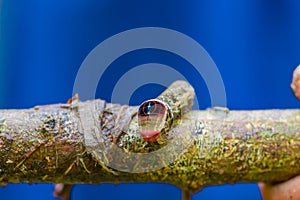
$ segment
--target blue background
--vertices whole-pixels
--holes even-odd
[[[19,1],[15,0],[0,0],[1,5],[0,40],[0,108],[25,108],[40,104],[64,102],[72,95],[72,90],[77,71],[85,57],[94,47],[107,38],[124,30],[140,27],[150,26],[165,27],[179,31],[191,37],[200,43],[207,51],[216,63],[224,81],[227,95],[227,105],[231,109],[299,108],[299,103],[293,95],[289,87],[293,70],[300,62],[300,17],[299,13],[300,1],[294,0],[250,0],[246,1],[232,0],[223,1],[215,0],[198,1],[160,0],[147,1],[97,0],[84,1],[80,0],[65,1],[57,0],[48,1],[38,0]],[[102,185],[79,185],[75,186],[72,196],[75,200],[91,198],[96,199],[180,199],[180,190],[173,186],[161,184],[122,184],[118,185],[104,184]],[[110,101],[110,94],[117,77],[122,75],[121,67],[145,63],[152,61],[175,66],[180,62],[177,58],[173,58],[163,52],[155,51],[137,53],[114,63],[102,79],[102,85],[107,85],[102,93],[96,96]],[[208,187],[201,192],[193,196],[193,200],[218,199],[261,199],[256,183],[231,185]],[[0,199],[54,199],[52,196],[53,184],[10,184],[5,187],[0,187]],[[155,84],[144,86],[138,89],[131,99],[130,104],[137,104],[143,100],[160,93],[164,88]],[[208,93],[204,83],[200,81],[199,86],[195,89],[203,91],[200,107],[205,108],[210,106],[210,101]],[[186,63],[181,63],[182,70],[190,70]]]

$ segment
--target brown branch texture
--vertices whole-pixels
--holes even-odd
[[[158,141],[145,141],[140,134],[137,115],[138,107],[106,103],[101,100],[94,100],[81,102],[76,98],[69,104],[59,104],[35,107],[31,109],[15,110],[0,110],[0,180],[1,184],[12,183],[59,183],[70,184],[89,183],[93,184],[104,183],[137,182],[161,182],[175,184],[189,193],[196,192],[205,186],[226,183],[249,182],[278,182],[286,180],[300,173],[300,109],[282,110],[231,111],[225,108],[214,108],[202,111],[191,111],[194,94],[191,86],[182,81],[177,81],[157,98],[167,104],[173,113],[173,122],[170,128],[162,131]]]

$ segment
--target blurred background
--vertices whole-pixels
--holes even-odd
[[[204,47],[216,64],[224,81],[227,98],[227,106],[231,109],[299,108],[300,104],[293,95],[289,87],[293,70],[300,62],[300,0],[248,0],[244,1],[234,0],[221,1],[217,0],[192,0],[188,1],[170,0],[135,1],[109,0],[83,0],[61,1],[29,0],[25,1],[9,0],[0,0],[0,108],[26,108],[42,104],[65,102],[71,95],[76,74],[82,62],[92,49],[110,36],[129,29],[151,26],[169,28],[188,35]],[[184,73],[189,81],[197,84],[193,84],[199,96],[201,110],[210,107],[210,97],[206,86],[201,77],[193,76],[189,64],[183,60],[166,52],[148,49],[136,51],[121,57],[110,65],[99,82],[102,88],[98,90],[97,97],[110,101],[112,89],[122,74],[133,67],[144,63],[155,62],[171,66]],[[162,184],[105,184],[101,185],[76,185],[72,194],[73,200],[88,199],[160,199],[180,199],[180,190],[174,186]],[[194,200],[238,199],[261,200],[257,185],[254,183],[207,187],[193,196]],[[53,184],[10,184],[5,187],[0,187],[0,195],[2,200],[29,199],[52,199]],[[146,84],[135,91],[130,100],[130,104],[136,105],[144,100],[157,95],[165,88],[157,84]]]

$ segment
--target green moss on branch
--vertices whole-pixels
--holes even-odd
[[[143,141],[138,133],[136,119],[128,114],[130,125],[115,143],[111,140],[101,141],[94,147],[108,159],[106,161],[96,157],[87,146],[80,119],[77,111],[78,107],[68,108],[58,105],[38,109],[14,110],[0,110],[0,180],[2,184],[23,182],[32,183],[39,183],[43,182],[75,184],[79,183],[130,182],[164,182],[174,184],[189,191],[194,192],[204,186],[226,183],[247,182],[277,182],[285,180],[300,173],[299,159],[300,155],[300,110],[231,111],[225,112],[217,110],[197,111],[192,111],[186,114],[178,124],[169,132],[168,137],[175,147],[188,147],[180,149],[180,155],[172,154],[172,149],[167,150],[168,155],[162,154],[154,163],[165,163],[163,168],[152,171],[146,167],[153,167],[153,163],[139,161],[141,162],[132,167],[128,159],[119,157],[117,153],[110,150],[109,145],[105,149],[102,143],[107,143],[119,148],[124,155],[141,152],[151,152],[151,147]],[[105,107],[96,109],[94,114],[103,118],[97,118],[99,124],[109,118],[103,112],[118,112],[121,106],[116,104],[107,104],[99,100],[78,103],[79,109],[84,109],[95,103]],[[145,173],[130,173],[126,167],[144,168]],[[111,167],[117,159],[117,164],[125,164],[123,171],[117,170]],[[170,163],[166,162],[170,157],[175,156],[175,161]],[[108,140],[112,133],[106,131]],[[136,108],[130,106],[132,114]]]

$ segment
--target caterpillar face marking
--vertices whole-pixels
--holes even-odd
[[[160,100],[156,99],[152,99],[144,102],[140,105],[138,112],[138,120],[139,130],[144,140],[150,142],[156,142],[163,132],[165,132],[171,127],[173,119],[172,111],[168,105]]]

